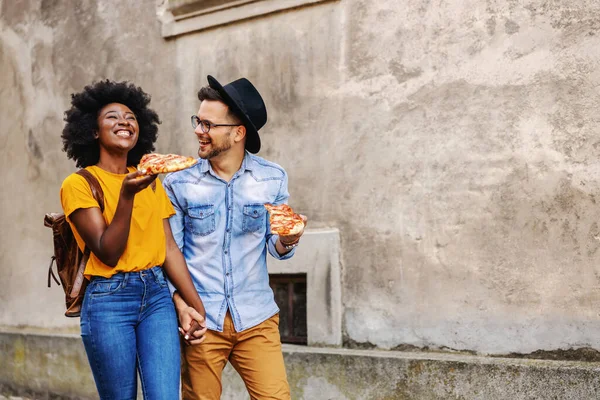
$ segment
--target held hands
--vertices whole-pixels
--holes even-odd
[[[136,171],[131,173],[127,174],[123,182],[121,190],[121,195],[129,199],[133,199],[136,194],[150,185],[156,179],[158,175],[144,175],[141,171]]]
[[[193,308],[189,306],[187,306],[177,310],[180,325],[179,330],[180,334],[184,337],[185,342],[190,345],[196,345],[201,343],[206,339],[205,335],[207,330],[205,318]]]

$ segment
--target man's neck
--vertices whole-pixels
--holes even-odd
[[[234,175],[240,168],[242,164],[245,155],[245,151],[242,150],[241,152],[231,152],[223,153],[218,156],[211,158],[209,161],[214,172],[220,177],[226,181],[229,182]]]

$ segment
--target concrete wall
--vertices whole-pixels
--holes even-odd
[[[290,174],[291,205],[310,217],[311,227],[338,227],[341,236],[343,331],[345,345],[386,349],[413,346],[497,354],[589,346],[599,350],[600,308],[600,236],[598,199],[600,74],[600,3],[595,0],[566,1],[452,0],[438,1],[338,0],[268,15],[164,40],[154,1],[126,1],[0,0],[0,170],[3,186],[0,196],[0,211],[4,227],[0,232],[0,272],[2,279],[0,325],[76,330],[76,322],[63,318],[61,291],[47,290],[45,272],[51,250],[50,231],[42,226],[43,213],[59,209],[58,187],[74,166],[61,151],[62,115],[69,105],[69,94],[98,78],[131,79],[153,95],[153,105],[163,120],[157,151],[194,155],[197,148],[188,120],[198,106],[195,94],[210,73],[225,82],[247,75],[263,93],[270,114],[260,155],[283,165]]]
[[[600,362],[553,361],[545,360],[521,360],[450,354],[418,353],[371,350],[328,349],[285,345],[283,351],[293,400],[449,400],[521,400],[544,399],[579,400],[598,399]],[[79,335],[47,335],[20,331],[16,332],[0,329],[0,398],[17,395],[39,400],[54,399],[84,400],[98,398]],[[247,400],[248,396],[243,383],[232,367],[228,366],[223,373],[223,400]],[[140,390],[137,398],[142,399]]]

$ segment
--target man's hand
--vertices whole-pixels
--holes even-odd
[[[297,243],[302,235],[303,235],[307,222],[307,217],[301,214],[298,215],[302,218],[302,219],[304,223],[304,226],[300,232],[294,235],[279,235],[279,239],[282,245],[288,245]]]

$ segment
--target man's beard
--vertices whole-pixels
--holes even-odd
[[[200,158],[208,160],[212,158],[217,156],[223,152],[228,150],[231,148],[231,144],[229,140],[231,133],[231,131],[229,131],[223,140],[224,144],[218,147],[213,144],[215,143],[211,141],[211,144],[213,148],[207,155],[203,156],[200,153],[200,149],[198,153],[198,154]]]

